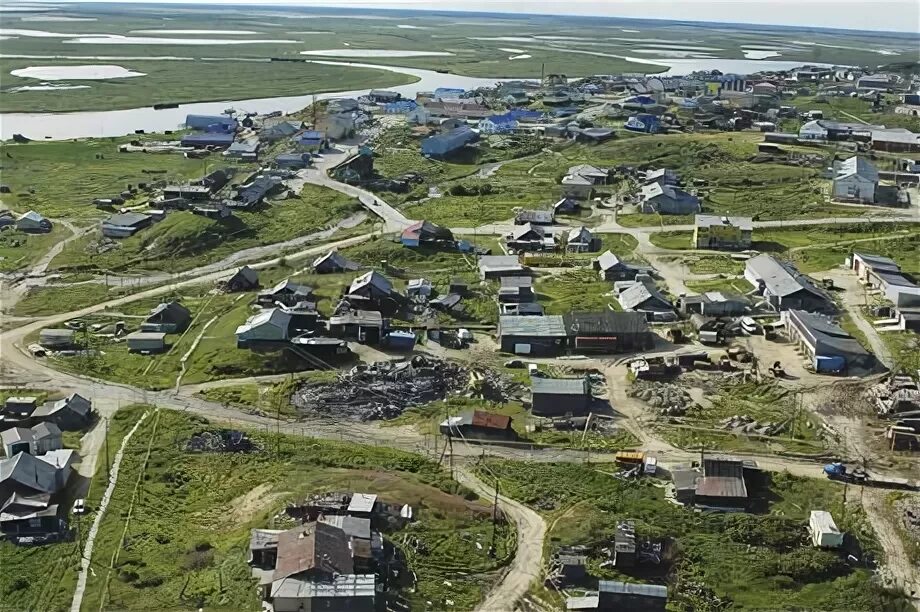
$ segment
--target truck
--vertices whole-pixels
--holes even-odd
[[[907,490],[915,490],[920,489],[920,484],[903,478],[891,477],[879,477],[870,475],[865,469],[846,465],[838,462],[825,465],[824,472],[829,479],[847,483],[883,488]]]

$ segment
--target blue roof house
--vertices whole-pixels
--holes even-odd
[[[479,139],[479,135],[467,126],[461,126],[447,133],[435,135],[425,139],[421,143],[421,148],[423,155],[430,157],[441,157],[461,148],[467,144],[477,141]]]
[[[510,110],[507,114],[519,122],[537,122],[541,121],[545,118],[545,114],[540,111],[519,108]]]
[[[461,98],[466,93],[466,89],[458,88],[439,87],[434,90],[433,95],[434,99],[452,99]]]
[[[185,125],[192,129],[210,132],[231,132],[236,130],[238,126],[238,122],[231,117],[224,115],[205,115],[189,114],[186,118]]]
[[[510,112],[502,115],[495,115],[484,119],[479,122],[478,126],[481,132],[485,134],[504,134],[513,132],[518,126],[518,121]]]
[[[235,136],[233,133],[211,132],[201,132],[197,133],[186,134],[181,137],[181,145],[185,147],[203,148],[206,147],[228,147],[233,144]]]

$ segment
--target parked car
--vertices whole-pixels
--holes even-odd
[[[73,514],[77,515],[81,515],[86,512],[85,501],[83,498],[79,498],[74,501],[73,508]]]

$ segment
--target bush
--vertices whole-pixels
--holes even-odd
[[[849,573],[849,568],[841,557],[831,552],[809,547],[798,549],[790,553],[780,556],[776,561],[774,569],[775,574],[787,576],[798,582],[807,582],[824,581]]]

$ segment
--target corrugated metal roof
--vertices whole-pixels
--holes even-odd
[[[473,412],[472,421],[473,426],[483,427],[504,430],[510,426],[511,420],[510,416],[493,413],[485,411],[477,410]]]
[[[603,593],[611,593],[649,597],[662,598],[667,598],[667,587],[660,585],[630,583],[608,580],[601,580],[598,584],[598,590]]]
[[[532,394],[574,395],[580,395],[582,396],[590,394],[590,388],[585,380],[581,378],[573,379],[559,379],[536,377],[531,380]]]
[[[809,524],[815,529],[823,533],[840,533],[840,532],[830,512],[824,511],[811,511]]]
[[[374,574],[342,574],[334,577],[332,581],[321,581],[313,579],[289,577],[273,582],[271,588],[271,595],[275,598],[297,599],[328,598],[372,598],[376,596]]]
[[[807,291],[818,297],[829,300],[828,296],[816,287],[809,278],[802,274],[793,265],[781,261],[767,254],[761,254],[747,261],[746,269],[758,279],[762,280],[771,294],[781,297],[792,295],[802,290]]]
[[[743,478],[718,476],[712,477],[704,477],[697,483],[696,496],[710,497],[746,498],[747,494],[746,487]]]
[[[517,336],[548,337],[552,338],[567,337],[567,332],[562,315],[534,316],[521,317],[517,316],[504,315],[499,317],[499,333],[503,336]]]
[[[372,511],[373,507],[377,500],[377,495],[361,493],[354,493],[347,508],[348,512],[357,512],[368,513]]]

